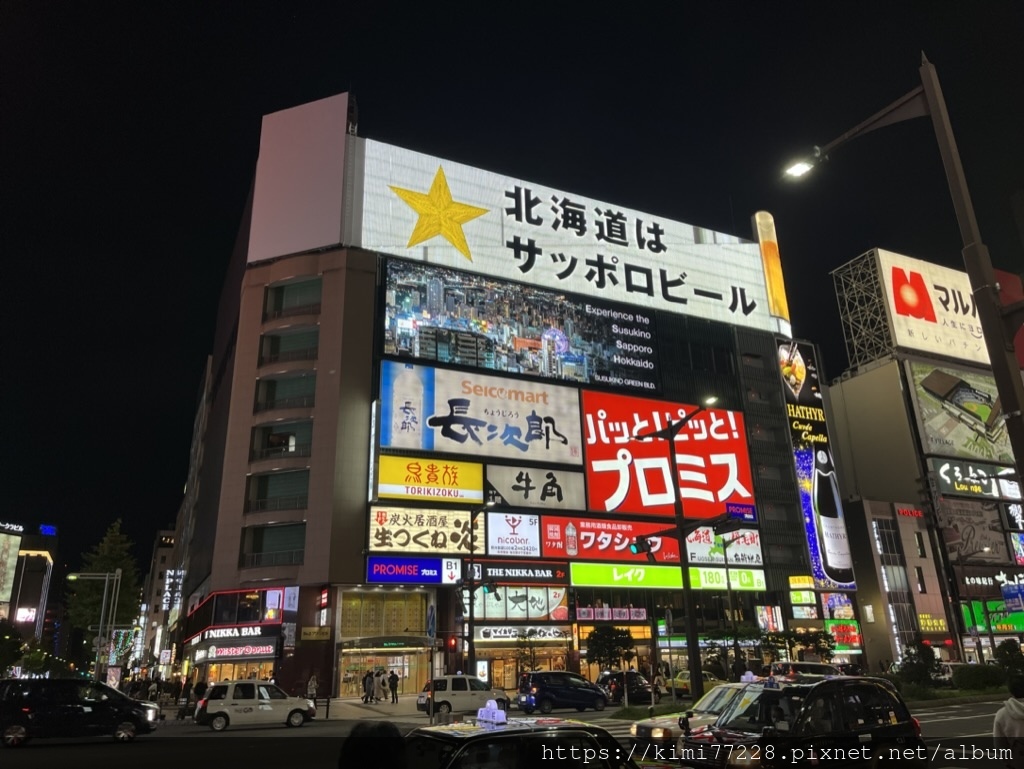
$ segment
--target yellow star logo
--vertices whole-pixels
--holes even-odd
[[[487,209],[453,201],[443,170],[440,165],[427,194],[390,185],[391,190],[420,215],[408,242],[408,248],[440,235],[450,242],[458,251],[472,262],[472,256],[462,229],[462,225],[488,212]]]

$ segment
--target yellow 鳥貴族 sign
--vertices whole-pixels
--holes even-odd
[[[403,457],[383,455],[380,459],[377,492],[378,498],[411,499],[435,501],[472,502],[479,503],[483,501],[483,464],[433,458]]]

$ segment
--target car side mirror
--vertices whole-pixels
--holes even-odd
[[[679,727],[685,735],[689,735],[691,732],[689,721],[689,718],[693,716],[692,712],[688,712],[684,715],[679,717],[678,722],[677,721]]]

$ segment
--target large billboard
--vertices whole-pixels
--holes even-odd
[[[974,497],[985,497],[1015,501],[1021,500],[1020,486],[1013,467],[999,467],[985,463],[931,457],[928,461],[929,469],[934,475],[940,494]]]
[[[1012,560],[1007,549],[1007,539],[1000,521],[1001,512],[998,503],[941,497],[937,500],[936,513],[943,539],[950,561],[959,564],[1005,564]]]
[[[925,454],[957,457],[1013,465],[1014,460],[994,379],[989,373],[919,361],[907,361],[906,365]]]
[[[532,183],[372,141],[361,141],[364,159],[362,206],[354,199],[353,226],[344,242],[373,251],[551,289],[767,331],[784,331],[771,316],[759,244]]]
[[[815,586],[820,589],[856,590],[852,555],[841,497],[829,442],[829,435],[822,398],[816,348],[809,343],[780,341],[778,348],[778,364],[784,392],[808,549]]]
[[[970,282],[966,273],[886,251],[878,248],[876,252],[893,342],[898,347],[953,358],[988,366],[989,359]]]
[[[397,553],[413,555],[425,554],[434,555],[448,554],[481,555],[485,553],[486,516],[481,515],[471,524],[472,511],[371,506],[369,521],[369,550],[374,553]]]
[[[543,288],[500,280],[487,276],[447,269],[430,264],[391,259],[387,264],[386,303],[384,338],[385,354],[551,379],[632,387],[654,392],[659,390],[654,312],[575,297]]]
[[[401,362],[382,361],[380,448],[404,449],[469,454],[507,459],[579,464],[582,460],[578,398],[576,390],[539,381],[510,380],[474,373],[441,369]]]
[[[544,516],[542,520],[542,550],[544,558],[564,558],[591,561],[646,561],[646,554],[630,552],[630,545],[640,536],[647,537],[651,547],[651,552],[658,561],[678,564],[680,559],[677,537],[652,535],[666,530],[666,523],[632,521],[615,518],[604,518]]]
[[[675,438],[674,447],[679,478],[672,479],[669,441],[659,438],[636,440],[636,436],[659,430],[695,411],[696,406],[584,390],[582,398],[585,427],[585,464],[588,492],[588,510],[595,512],[672,516],[677,497],[682,499],[686,518],[708,518],[727,512],[751,512],[754,508],[752,477],[742,413],[710,408],[689,420]]]
[[[563,469],[543,469],[532,467],[488,464],[486,468],[485,491],[486,499],[502,506],[541,508],[547,510],[577,510],[585,508],[585,477],[582,472]]]
[[[483,464],[424,458],[383,455],[379,457],[379,474],[377,486],[378,498],[413,499],[470,503],[483,501]]]
[[[19,555],[21,536],[13,534],[0,533],[0,603],[6,603],[10,602],[13,590],[15,574]]]

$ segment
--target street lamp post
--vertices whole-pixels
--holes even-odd
[[[962,254],[976,304],[978,314],[1016,465],[1024,461],[1024,387],[1013,344],[1014,337],[1024,322],[1024,301],[1003,307],[999,299],[999,288],[987,247],[983,244],[945,103],[935,68],[922,53],[922,63],[919,70],[922,84],[876,114],[823,147],[815,149],[813,158],[802,159],[785,170],[791,178],[801,177],[827,158],[830,152],[849,141],[874,129],[926,115],[931,117],[963,243]]]
[[[475,621],[475,591],[478,586],[475,579],[475,554],[476,546],[475,523],[477,518],[480,514],[492,509],[496,504],[492,501],[488,501],[484,506],[473,511],[470,516],[469,535],[470,539],[469,546],[468,573],[463,581],[468,591],[467,644],[467,666],[466,675],[476,676]]]
[[[688,422],[715,402],[716,398],[709,398],[700,406],[680,420],[671,423],[660,430],[633,436],[633,440],[648,440],[654,438],[661,438],[669,441],[669,461],[675,520],[679,541],[681,577],[686,617],[686,639],[691,695],[694,702],[703,696],[704,692],[696,611],[689,570],[689,561],[686,542],[687,532],[680,486],[680,477],[676,453],[675,442],[678,435]]]
[[[94,674],[96,682],[101,680],[101,665],[102,649],[110,642],[109,635],[112,628],[116,623],[116,613],[119,600],[119,595],[122,570],[119,568],[112,572],[79,572],[67,574],[66,579],[70,581],[89,580],[104,580],[104,587],[100,618],[96,643],[95,670]],[[107,608],[111,582],[112,580],[113,585],[111,605],[112,609],[108,616]]]
[[[733,600],[733,591],[730,578],[728,552],[729,548],[745,535],[738,533],[736,535],[727,539],[722,538],[723,555],[725,562],[726,576],[727,596],[732,628],[733,638],[733,649],[734,663],[739,660],[738,625]]]

